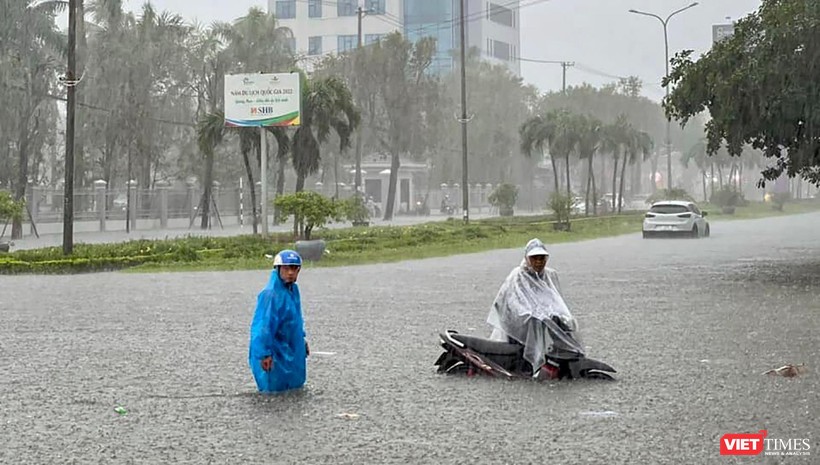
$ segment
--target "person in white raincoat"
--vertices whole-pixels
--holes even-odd
[[[560,292],[560,287],[557,271],[546,266],[549,258],[549,253],[543,243],[538,239],[532,239],[527,244],[522,263],[511,271],[500,288],[488,316],[487,322],[493,329],[491,339],[510,342],[516,342],[524,345],[524,357],[532,366],[535,373],[545,364],[545,356],[552,342],[549,332],[542,322],[555,316],[559,317],[564,324],[573,329],[577,326]]]

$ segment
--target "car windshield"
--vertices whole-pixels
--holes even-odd
[[[650,210],[651,213],[666,214],[677,214],[682,213],[689,212],[689,210],[686,206],[682,205],[672,204],[661,204],[657,205],[653,205]]]

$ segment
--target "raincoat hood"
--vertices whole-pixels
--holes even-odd
[[[306,379],[306,354],[304,324],[302,314],[299,288],[297,283],[287,284],[279,277],[278,267],[274,269],[267,285],[258,295],[256,308],[250,330],[249,364],[259,390],[263,392],[277,392],[302,387]],[[267,372],[261,368],[261,360],[269,356],[273,358],[273,368]]]

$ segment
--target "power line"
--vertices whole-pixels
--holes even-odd
[[[191,127],[196,127],[196,124],[163,119],[162,118],[148,117],[143,117],[146,119],[161,123],[180,126]],[[105,108],[100,107],[82,102],[77,102],[77,105],[86,108],[101,112],[108,113],[113,113],[113,110]],[[68,100],[66,98],[58,96],[51,94],[46,94],[46,98],[47,97],[54,100],[65,102]]]

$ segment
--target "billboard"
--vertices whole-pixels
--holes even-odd
[[[730,36],[734,33],[734,24],[718,24],[712,26],[713,38],[713,43],[717,43],[721,40]]]
[[[277,74],[238,74],[225,76],[225,125],[229,127],[258,127],[281,126],[298,126],[300,122],[300,75],[296,73],[279,73]]]

